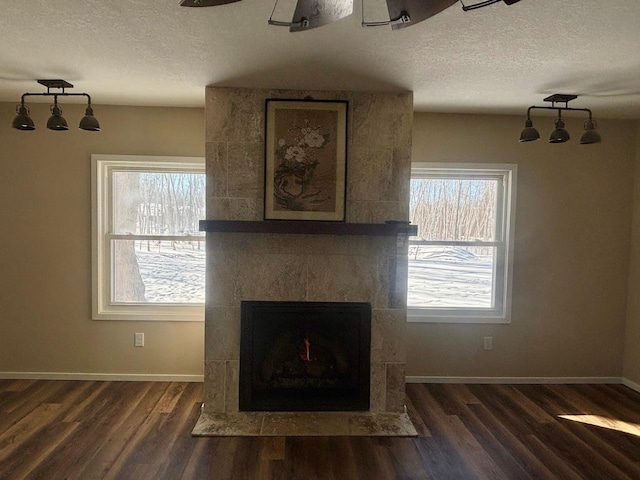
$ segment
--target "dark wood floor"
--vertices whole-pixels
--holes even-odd
[[[640,479],[640,394],[621,386],[597,385],[408,385],[408,408],[420,434],[419,438],[304,437],[270,438],[192,438],[189,433],[197,419],[202,392],[202,384],[174,383],[52,381],[0,380],[0,479],[190,479],[510,479],[548,478],[559,479]],[[583,422],[600,423],[606,427]]]

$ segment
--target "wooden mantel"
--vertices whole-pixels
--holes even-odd
[[[211,232],[262,233],[283,234],[306,234],[339,235],[391,236],[404,235],[417,236],[417,226],[402,222],[395,222],[380,224],[372,224],[314,221],[290,221],[276,220],[254,221],[218,220],[200,220],[199,225],[200,231]]]

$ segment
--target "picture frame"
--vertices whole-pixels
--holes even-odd
[[[347,125],[348,101],[267,99],[265,107],[266,114],[265,127],[265,177],[264,220],[345,221],[347,153]]]

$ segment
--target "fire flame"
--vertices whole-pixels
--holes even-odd
[[[305,349],[305,353],[301,354],[300,353],[300,358],[304,361],[311,361],[310,354],[310,343],[307,337],[304,339]]]

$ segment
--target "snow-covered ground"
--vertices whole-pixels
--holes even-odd
[[[409,258],[408,306],[423,307],[444,308],[451,307],[490,308],[492,293],[492,275],[493,271],[492,256],[487,254],[480,254],[477,248],[471,248],[431,246],[412,246]]]
[[[486,308],[491,307],[492,274],[493,268],[491,255],[480,254],[472,248],[420,246],[416,256],[416,247],[412,247],[409,257],[409,275],[408,302],[409,306]],[[205,267],[205,254],[204,241],[200,246],[183,242],[176,243],[174,250],[169,242],[164,242],[160,245],[151,243],[150,251],[136,243],[136,251],[140,272],[146,287],[145,297],[149,303],[204,303]]]
[[[202,241],[198,248],[198,243],[175,242],[175,249],[171,247],[171,242],[161,242],[161,246],[156,242],[152,242],[149,251],[144,243],[142,250],[136,243],[136,254],[141,275],[146,288],[145,295],[148,302],[155,303],[204,303],[205,281],[205,245]]]

